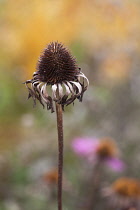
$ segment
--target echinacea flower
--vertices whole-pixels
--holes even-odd
[[[26,80],[25,84],[29,92],[28,98],[32,97],[35,106],[36,104],[36,99],[40,102],[44,109],[44,104],[46,104],[48,110],[51,110],[51,112],[54,112],[54,101],[56,108],[57,123],[58,139],[58,195],[58,210],[62,210],[62,195],[63,173],[63,114],[64,106],[69,104],[74,103],[75,99],[82,101],[83,95],[87,88],[89,83],[87,78],[81,71],[76,62],[76,60],[71,54],[68,49],[64,47],[61,43],[56,42],[52,42],[45,48],[40,57],[37,64],[37,71],[33,73],[33,78],[30,80]],[[50,91],[48,90],[50,86]]]
[[[123,177],[118,179],[117,179],[111,186],[105,189],[104,190],[104,195],[108,197],[109,204],[113,207],[115,207],[123,209],[140,209],[140,180],[135,179],[133,178]]]
[[[107,138],[100,139],[94,138],[76,138],[72,143],[72,147],[74,152],[78,155],[82,157],[84,157],[91,162],[95,163],[99,161],[106,165],[110,168],[115,171],[121,171],[123,170],[125,166],[123,162],[118,157],[118,150],[113,140],[107,137]]]
[[[72,56],[68,49],[64,47],[61,43],[56,42],[52,42],[45,48],[38,61],[37,66],[37,71],[33,73],[33,78],[30,80],[26,80],[25,84],[28,89],[29,93],[28,98],[32,97],[34,102],[34,105],[36,105],[36,99],[41,103],[44,108],[44,102],[47,106],[47,109],[52,111],[50,112],[54,112],[54,107],[53,103],[54,101],[59,104],[61,104],[63,109],[65,105],[68,105],[74,102],[75,98],[82,102],[82,99],[83,95],[87,88],[89,82],[88,81],[87,77],[82,73],[80,68],[78,67],[76,63],[76,59]],[[51,89],[51,91],[49,94],[48,87],[49,85]],[[85,83],[86,80],[86,85]]]

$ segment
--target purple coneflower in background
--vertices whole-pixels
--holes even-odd
[[[84,137],[82,138],[77,138],[73,140],[72,144],[72,148],[74,152],[78,155],[82,157],[85,157],[88,161],[96,164],[97,162],[101,162],[106,165],[111,169],[114,171],[120,172],[124,170],[125,166],[124,162],[118,158],[118,149],[116,145],[113,140],[107,137],[107,138],[100,139],[94,138],[88,138]]]

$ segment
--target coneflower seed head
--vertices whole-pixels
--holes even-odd
[[[55,42],[51,42],[45,49],[41,55],[38,62],[37,67],[37,79],[42,82],[46,82],[49,86],[50,83],[51,85],[59,83],[66,81],[74,81],[79,72],[79,69],[76,63],[76,59],[72,56],[68,49],[64,47],[61,43]]]
[[[28,98],[32,97],[35,106],[37,100],[42,104],[43,108],[46,103],[48,111],[49,109],[52,112],[54,112],[53,102],[57,103],[62,105],[64,111],[64,106],[69,104],[74,103],[75,99],[82,101],[83,95],[87,88],[89,84],[88,78],[82,73],[80,68],[78,68],[75,58],[71,54],[68,49],[64,47],[61,43],[56,42],[52,42],[45,48],[40,57],[37,64],[37,71],[33,73],[33,78],[24,82],[29,92]],[[49,86],[51,89],[51,95],[48,91]]]

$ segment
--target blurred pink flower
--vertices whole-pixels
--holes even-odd
[[[83,156],[88,157],[95,152],[97,147],[99,143],[97,139],[85,138],[76,138],[72,143],[72,147],[75,153],[79,155],[79,156]]]
[[[72,148],[75,153],[79,156],[84,157],[89,161],[95,163],[100,160],[104,164],[114,171],[120,172],[124,170],[125,166],[124,162],[118,158],[117,152],[117,148],[113,141],[108,138],[106,138],[102,140],[100,140],[96,138],[88,138],[84,137],[86,138],[76,138],[72,143]]]
[[[110,168],[114,171],[119,172],[123,171],[125,169],[125,165],[123,161],[117,158],[113,157],[111,158],[106,158],[106,160],[104,160],[104,163]]]

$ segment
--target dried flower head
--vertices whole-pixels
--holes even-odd
[[[50,108],[51,112],[54,112],[53,101],[58,102],[56,103],[62,104],[63,109],[65,107],[63,106],[73,103],[75,99],[79,99],[79,101],[82,101],[83,94],[86,90],[89,82],[88,81],[87,77],[82,73],[80,68],[78,68],[76,61],[76,60],[71,54],[68,49],[64,47],[61,43],[56,42],[52,42],[45,48],[38,61],[37,66],[37,71],[33,73],[33,77],[31,80],[27,80],[25,83],[26,87],[28,88],[29,94],[28,98],[32,97],[34,102],[34,105],[36,105],[36,98],[44,107],[44,103],[48,104],[47,105],[47,109],[49,110]],[[46,86],[51,86],[52,94],[48,94],[48,87]],[[85,80],[87,84],[85,86]],[[31,87],[29,87],[29,84],[31,84]],[[82,77],[82,81],[80,80]]]
[[[109,199],[109,203],[113,206],[117,207],[124,208],[136,207],[140,205],[140,180],[124,177],[122,178],[120,178],[113,183],[110,187],[105,190],[105,194],[107,195]]]

